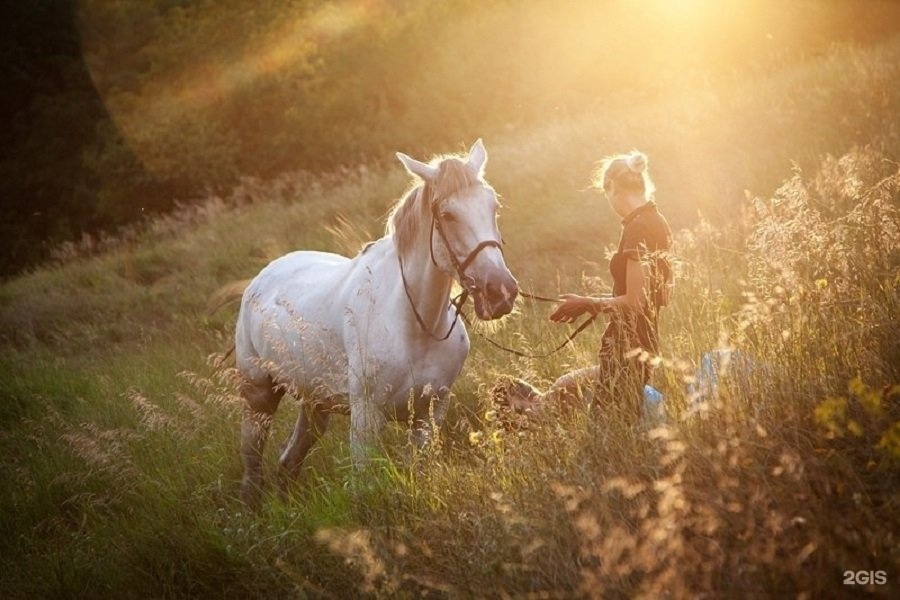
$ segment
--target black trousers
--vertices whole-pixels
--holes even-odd
[[[626,314],[616,313],[611,318],[602,336],[597,364],[567,373],[556,381],[549,392],[553,400],[563,404],[576,405],[586,403],[594,410],[603,411],[618,409],[624,411],[630,420],[640,419],[643,409],[643,387],[649,383],[653,368],[650,359],[658,354],[659,347],[656,320],[650,316],[634,313]]]

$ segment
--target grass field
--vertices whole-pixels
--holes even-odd
[[[288,499],[268,495],[259,513],[251,513],[238,501],[240,404],[232,372],[213,363],[231,344],[234,309],[208,315],[207,300],[223,284],[253,276],[266,262],[296,247],[355,253],[365,240],[380,236],[386,211],[411,183],[399,163],[388,168],[362,166],[325,177],[293,172],[269,182],[247,180],[226,198],[214,198],[115,237],[61,248],[58,261],[0,286],[0,596],[7,597],[530,597],[848,597],[862,591],[894,597],[900,583],[900,179],[900,38],[873,47],[842,46],[753,79],[718,87],[693,86],[605,113],[553,117],[538,128],[517,129],[485,142],[490,154],[486,177],[503,197],[502,227],[508,264],[524,289],[540,293],[601,291],[608,283],[604,250],[616,243],[618,222],[600,195],[587,189],[594,164],[605,154],[639,148],[648,154],[661,208],[678,232],[679,276],[675,302],[662,316],[664,354],[654,383],[667,397],[667,427],[631,427],[618,415],[561,415],[522,431],[505,430],[494,417],[487,391],[501,374],[519,376],[544,386],[567,369],[592,362],[600,328],[583,333],[571,347],[542,362],[504,354],[476,338],[439,443],[427,453],[410,458],[401,427],[388,431],[382,459],[363,475],[350,470],[346,421],[336,423],[306,464],[302,484]],[[695,411],[685,390],[704,352],[724,348],[739,351],[755,365]],[[547,307],[525,303],[489,335],[507,345],[540,350],[568,332],[547,322]],[[288,401],[276,417],[272,448],[286,436],[297,413]],[[885,584],[843,585],[845,571],[885,571]]]

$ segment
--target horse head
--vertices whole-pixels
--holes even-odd
[[[500,206],[496,193],[483,177],[488,155],[480,138],[473,145],[466,157],[451,157],[436,159],[427,165],[402,153],[396,154],[408,171],[424,181],[420,195],[427,207],[431,225],[430,248],[432,260],[437,267],[456,279],[472,296],[477,316],[484,321],[499,318],[511,311],[518,293],[518,285],[506,265],[502,251],[502,240],[497,224],[497,213]]]

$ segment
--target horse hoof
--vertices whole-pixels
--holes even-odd
[[[240,492],[240,499],[247,507],[253,510],[258,510],[261,505],[262,492],[261,485],[246,480],[242,482]]]

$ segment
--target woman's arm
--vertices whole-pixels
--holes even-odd
[[[620,296],[599,298],[572,294],[564,294],[560,296],[562,303],[550,316],[550,321],[572,323],[586,312],[595,315],[601,312],[610,312],[616,310],[640,310],[645,298],[644,284],[649,278],[649,267],[634,259],[628,259],[626,266],[626,294]]]
[[[635,258],[628,258],[626,265],[626,294],[608,299],[607,302],[610,309],[640,310],[645,302],[646,297],[645,288],[645,282],[649,280],[649,266]]]
[[[571,323],[575,321],[583,314],[587,312],[594,314],[603,311],[603,303],[610,298],[601,298],[582,296],[575,294],[562,294],[560,297],[561,303],[553,313],[549,317],[551,321],[558,322]]]

